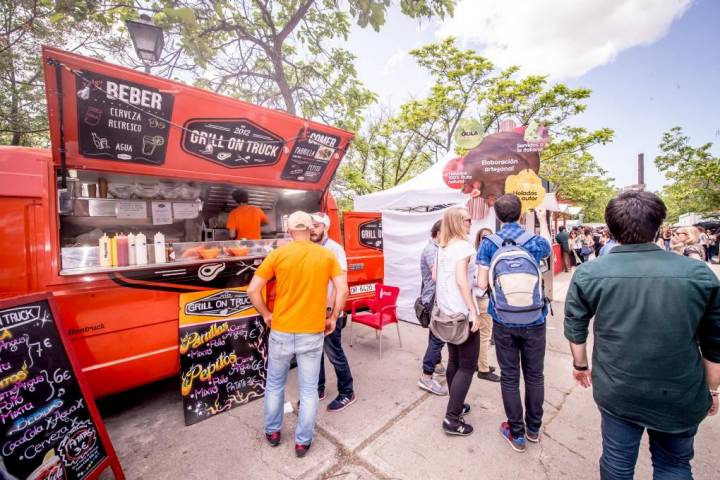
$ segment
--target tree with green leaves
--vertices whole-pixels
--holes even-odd
[[[681,127],[676,126],[663,134],[659,147],[663,153],[655,158],[655,164],[659,171],[664,173],[669,183],[663,188],[662,196],[668,208],[668,219],[675,222],[682,213],[697,213],[720,212],[720,158],[711,152],[713,144],[709,142],[698,146],[691,146],[689,137],[685,135]]]
[[[104,58],[110,51],[119,52],[127,48],[127,41],[115,33],[114,26],[122,18],[136,14],[131,0],[111,2],[98,1],[0,0],[0,144],[36,146],[49,145],[47,116],[41,59],[41,45],[58,46],[66,50]]]
[[[339,46],[338,40],[347,40],[353,18],[361,27],[370,26],[378,31],[383,24],[391,0],[349,0],[345,2],[329,0],[162,0],[162,9],[153,18],[160,24],[176,24],[182,32],[182,49],[199,67],[197,84],[217,92],[244,99],[254,103],[351,129],[359,128],[363,109],[375,101],[375,95],[364,87],[357,77],[352,53]],[[413,18],[444,17],[453,13],[454,0],[401,0],[400,5],[401,12]]]
[[[127,0],[42,0],[18,1],[0,0],[2,22],[0,33],[0,143],[42,145],[47,143],[47,124],[40,64],[40,45],[49,44],[136,68],[143,66],[130,47],[122,20],[138,18],[139,13],[148,14],[165,32],[165,49],[161,58],[152,68],[152,74],[187,82],[271,108],[276,108],[350,129],[359,129],[364,108],[375,101],[375,96],[358,81],[352,54],[337,45],[349,35],[351,22],[379,30],[391,5],[391,0],[230,0],[160,0],[150,3]],[[444,17],[452,14],[455,0],[401,0],[398,7],[410,18]]]
[[[453,137],[462,119],[473,118],[479,121],[483,135],[498,131],[502,120],[511,119],[522,125],[534,121],[549,127],[553,142],[540,156],[546,166],[541,173],[547,175],[551,169],[566,172],[551,179],[565,192],[558,192],[564,199],[592,209],[612,189],[610,180],[587,151],[591,146],[610,142],[614,133],[607,128],[590,131],[584,128],[569,125],[568,120],[586,109],[591,90],[579,88],[574,89],[562,84],[550,84],[544,76],[520,76],[518,67],[497,71],[492,62],[473,51],[458,48],[453,37],[410,51],[420,67],[429,73],[434,82],[427,97],[404,102],[396,115],[385,114],[365,125],[359,134],[356,149],[351,152],[337,182],[341,187],[339,195],[362,194],[391,187],[405,181],[441,159],[454,148]],[[572,165],[582,165],[584,169],[576,173],[592,176],[585,185],[591,190],[581,195],[581,180],[573,176]],[[455,154],[465,154],[464,150],[455,147]]]

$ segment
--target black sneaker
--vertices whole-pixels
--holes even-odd
[[[464,403],[461,415],[466,415],[471,411],[471,407],[470,404],[466,403]]]
[[[338,412],[346,408],[355,402],[356,400],[354,393],[350,395],[340,395],[328,405],[327,410],[330,412]]]
[[[273,447],[275,447],[279,445],[281,440],[281,435],[280,431],[275,431],[277,432],[267,433],[265,434],[266,438],[269,444]]]
[[[533,432],[529,430],[526,430],[526,432],[525,436],[526,440],[535,443],[539,443],[540,441],[540,432]]]
[[[479,372],[478,370],[477,375],[478,379],[485,380],[493,382],[500,382],[501,378],[496,374],[491,371],[485,372]]]
[[[300,458],[304,457],[307,453],[311,446],[311,443],[310,443],[306,445],[300,444],[295,444],[295,451],[296,457]]]
[[[448,419],[444,419],[443,424],[443,429],[445,433],[449,435],[466,436],[470,435],[473,431],[473,427],[462,420],[456,422],[452,422]]]

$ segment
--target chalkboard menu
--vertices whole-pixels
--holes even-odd
[[[188,153],[230,168],[254,167],[272,165],[278,161],[283,151],[284,140],[271,132],[245,119],[192,119],[185,124],[182,140],[182,148]]]
[[[125,161],[143,164],[159,165],[164,163],[167,149],[167,144],[174,99],[173,94],[161,93],[158,89],[110,77],[86,70],[76,81],[78,138],[80,153],[88,157]]]
[[[281,179],[310,183],[315,183],[320,181],[329,163],[339,146],[341,138],[316,130],[308,129],[304,134],[294,145],[281,175]]]
[[[262,318],[253,307],[245,291],[246,286],[230,289],[187,293],[180,295],[180,353],[181,387],[186,425],[190,425],[263,396],[265,388],[267,355],[267,330]]]
[[[55,322],[56,318],[47,295],[34,295],[0,303],[0,479],[30,479],[34,480],[95,478],[109,462],[115,462],[116,478],[122,478],[120,467],[91,397],[78,377],[74,357],[69,357],[62,337]]]
[[[360,224],[358,230],[358,241],[360,245],[377,250],[383,250],[382,221],[378,219]]]

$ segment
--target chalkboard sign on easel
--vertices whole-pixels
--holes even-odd
[[[37,294],[0,301],[0,479],[7,480],[76,480],[97,478],[107,467],[111,467],[116,479],[124,479],[121,467],[63,328],[57,326],[57,311],[49,294]]]
[[[253,307],[246,293],[247,286],[226,289],[185,293],[180,295],[180,353],[181,387],[186,425],[193,424],[264,396],[267,359],[267,329],[262,318]]]

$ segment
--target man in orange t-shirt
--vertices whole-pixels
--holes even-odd
[[[264,428],[267,440],[273,446],[279,446],[284,409],[284,390],[291,361],[294,355],[297,362],[300,405],[295,436],[295,452],[298,457],[304,457],[312,442],[316,415],[319,403],[318,382],[325,335],[334,332],[338,315],[342,312],[348,294],[347,279],[345,274],[332,251],[310,240],[311,216],[298,210],[288,217],[288,229],[293,241],[271,252],[258,268],[247,290],[248,296],[270,329],[264,408]],[[272,278],[276,279],[274,312],[270,311],[262,297],[263,289]],[[334,304],[330,314],[326,319],[327,290],[330,280],[335,288]]]
[[[232,239],[243,239],[252,240],[261,239],[261,225],[268,223],[268,219],[265,213],[258,207],[249,205],[249,197],[247,191],[240,189],[236,189],[232,195],[238,206],[229,213],[226,226]]]

